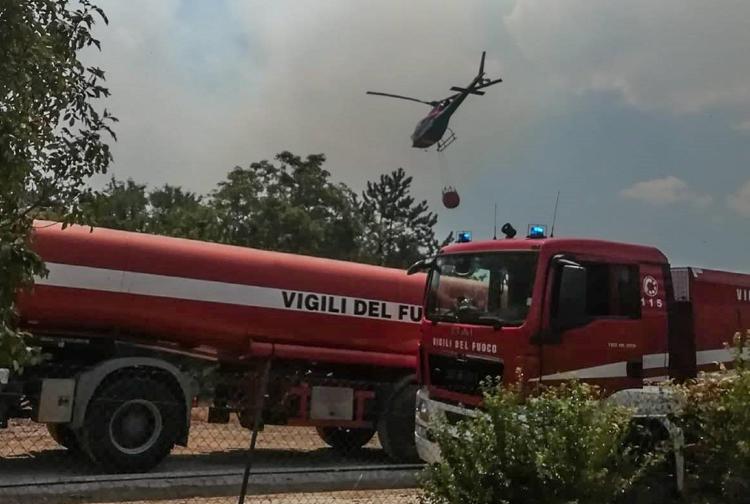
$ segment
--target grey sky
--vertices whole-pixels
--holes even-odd
[[[104,51],[87,57],[105,69],[113,96],[107,106],[120,118],[113,174],[156,185],[169,182],[206,194],[234,165],[246,165],[285,149],[301,154],[324,152],[333,176],[360,190],[365,181],[402,165],[415,178],[417,195],[439,212],[439,235],[451,229],[471,229],[478,238],[491,236],[493,203],[498,202],[500,223],[510,220],[520,230],[531,222],[550,222],[556,190],[562,191],[557,234],[601,237],[658,245],[675,263],[749,270],[750,180],[750,3],[745,1],[633,0],[626,2],[517,0],[470,2],[328,0],[316,2],[288,1],[109,0],[101,3],[110,18],[110,26],[97,29]],[[448,95],[450,86],[466,84],[475,72],[482,49],[489,52],[485,70],[506,80],[482,97],[470,97],[451,122],[459,140],[442,155],[410,148],[410,131],[428,109],[422,105],[364,95],[370,89],[435,99]],[[440,190],[445,184],[457,185],[463,204],[452,212],[441,207]]]

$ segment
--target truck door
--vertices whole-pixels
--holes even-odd
[[[554,337],[543,343],[540,349],[541,381],[552,382],[576,378],[596,383],[611,391],[642,386],[642,356],[647,332],[642,317],[640,268],[638,264],[617,263],[581,257],[574,259],[585,269],[585,314],[575,327],[556,328],[555,321],[562,318],[558,312],[561,283],[561,268],[553,268],[552,287],[549,292],[550,302],[545,304],[550,307],[548,322]]]

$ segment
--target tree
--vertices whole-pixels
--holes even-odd
[[[22,2],[4,1],[0,4],[0,101],[0,365],[18,369],[35,356],[26,344],[25,335],[16,328],[15,300],[18,289],[32,284],[34,276],[45,272],[42,263],[29,247],[28,239],[33,226],[33,215],[44,209],[60,216],[67,224],[81,218],[80,198],[88,192],[85,183],[92,174],[105,172],[111,160],[110,150],[103,137],[107,135],[115,137],[109,125],[115,120],[105,108],[101,113],[92,105],[92,101],[110,94],[100,83],[104,80],[104,71],[95,67],[85,67],[78,59],[79,50],[93,45],[99,48],[99,42],[89,33],[97,15],[107,23],[104,12],[87,0],[77,0],[71,8],[69,0],[27,0]]]
[[[89,197],[84,206],[87,212],[89,223],[96,226],[132,231],[146,231],[148,225],[146,185],[136,183],[131,179],[121,181],[112,177],[103,190]]]
[[[218,240],[218,222],[216,214],[210,206],[204,203],[203,197],[177,186],[166,184],[159,188],[148,191],[146,185],[137,183],[131,179],[124,181],[112,177],[102,191],[88,195],[83,205],[89,224],[108,228],[211,241]]]
[[[146,230],[150,233],[179,237],[212,241],[216,241],[219,235],[218,222],[216,214],[212,207],[204,204],[203,197],[189,191],[183,191],[181,187],[166,184],[160,188],[150,191],[148,196],[149,212]]]
[[[357,238],[360,233],[359,216],[355,194],[345,185],[331,181],[329,172],[322,168],[325,158],[323,154],[309,155],[304,159],[285,150],[276,156],[277,165],[267,160],[253,163],[247,168],[236,167],[228,175],[227,180],[220,182],[217,190],[212,194],[211,202],[221,222],[221,241],[239,245],[343,259],[354,259],[358,254]]]
[[[363,217],[364,229],[362,240],[363,259],[383,265],[395,267],[406,267],[426,254],[436,251],[437,245],[433,228],[437,221],[437,216],[429,211],[427,201],[416,202],[410,193],[413,177],[407,176],[402,167],[388,174],[382,174],[377,182],[368,182],[366,189],[362,194],[361,211]]]

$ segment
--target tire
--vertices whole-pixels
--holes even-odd
[[[46,425],[50,436],[59,444],[71,452],[80,453],[81,448],[74,431],[64,424],[56,424],[50,423]]]
[[[388,398],[383,409],[378,422],[378,434],[381,445],[389,457],[395,461],[402,462],[417,462],[419,459],[415,443],[415,404],[418,387],[414,376],[408,376],[395,385],[391,394]]]
[[[141,373],[121,373],[102,384],[88,405],[83,425],[78,434],[80,444],[96,466],[107,472],[146,472],[161,462],[171,451],[179,434],[183,431],[185,419],[184,400],[174,393],[160,376]]]
[[[375,434],[375,429],[353,429],[334,427],[318,427],[316,430],[321,439],[329,446],[338,452],[347,454],[359,450],[371,440]]]

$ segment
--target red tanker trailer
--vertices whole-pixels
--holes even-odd
[[[167,237],[75,226],[64,229],[56,223],[37,222],[32,245],[45,262],[50,275],[37,280],[34,290],[19,297],[20,321],[51,358],[0,385],[0,425],[12,417],[30,417],[49,426],[53,435],[62,445],[84,451],[96,464],[118,471],[147,471],[167,455],[174,444],[187,444],[191,406],[201,403],[209,405],[209,421],[224,422],[235,412],[244,426],[252,427],[255,420],[270,424],[315,426],[326,443],[338,449],[364,446],[377,431],[383,448],[395,459],[415,458],[413,435],[414,378],[424,280],[395,269]]]

